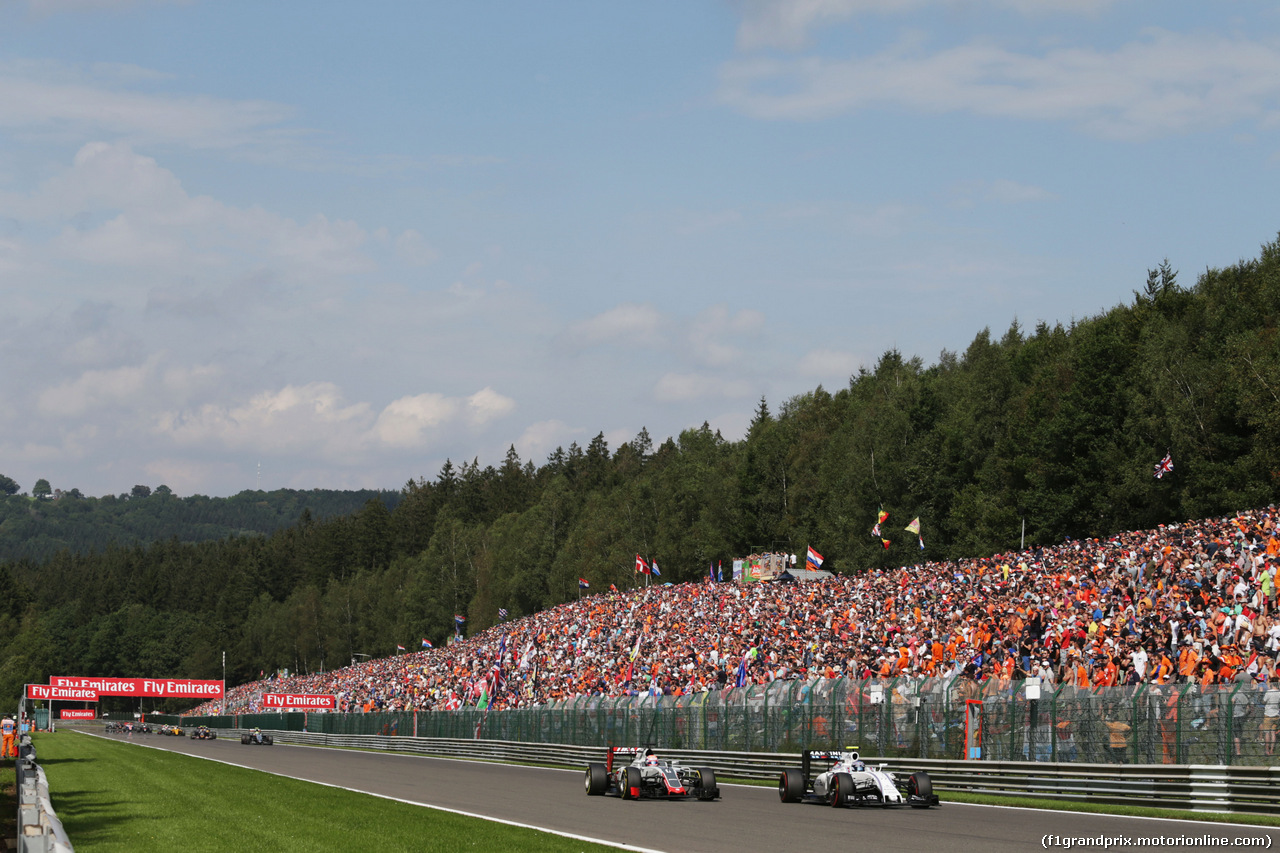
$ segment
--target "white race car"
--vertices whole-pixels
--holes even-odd
[[[897,775],[885,770],[885,764],[870,768],[861,760],[857,751],[808,750],[802,753],[802,770],[783,770],[779,782],[779,796],[783,803],[810,801],[821,802],[836,807],[855,805],[872,805],[877,806],[908,805],[915,808],[926,808],[940,804],[938,797],[933,794],[930,776],[924,770],[909,775],[900,791]]]
[[[713,770],[704,767],[694,768],[671,761],[658,759],[652,749],[640,747],[609,747],[606,764],[592,763],[588,765],[585,776],[585,789],[588,796],[611,795],[627,799],[649,798],[714,800],[720,797]]]

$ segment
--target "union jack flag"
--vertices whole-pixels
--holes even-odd
[[[1163,459],[1155,466],[1154,475],[1156,479],[1161,479],[1166,474],[1171,472],[1174,468],[1174,464],[1170,453],[1167,453]]]

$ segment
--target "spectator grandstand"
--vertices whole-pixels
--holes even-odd
[[[820,678],[937,677],[969,679],[977,691],[1034,676],[1053,684],[1087,688],[1141,684],[1275,682],[1280,623],[1274,620],[1280,547],[1275,508],[980,558],[857,573],[812,583],[685,583],[594,595],[479,632],[444,649],[423,650],[326,672],[243,684],[226,692],[225,713],[257,713],[263,692],[335,693],[342,713],[437,710],[463,707],[524,708],[584,695],[683,695],[739,685]],[[190,712],[195,715],[218,714],[224,704],[210,701]]]

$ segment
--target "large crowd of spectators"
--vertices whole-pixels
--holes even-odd
[[[667,584],[589,596],[479,632],[440,649],[428,649],[321,673],[242,684],[192,712],[204,714],[257,712],[264,692],[335,694],[342,712],[393,711],[471,706],[515,709],[586,694],[624,695],[647,692],[677,695],[782,679],[894,676],[957,676],[979,682],[1039,676],[1048,685],[1097,686],[1176,683],[1275,682],[1280,625],[1275,616],[1280,539],[1275,508],[989,557],[917,565],[808,582]]]

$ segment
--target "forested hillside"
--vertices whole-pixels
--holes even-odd
[[[23,494],[4,495],[6,480],[15,493],[19,485],[7,477],[0,477],[0,559],[45,561],[61,550],[83,553],[106,548],[108,544],[127,545],[173,539],[183,542],[199,542],[236,536],[268,534],[296,523],[306,510],[315,520],[353,513],[371,499],[381,500],[392,508],[400,500],[398,491],[275,490],[270,492],[246,491],[226,499],[199,495],[177,498],[167,486],[134,486],[130,493],[95,498],[82,496],[77,489],[52,491],[44,480],[38,482],[31,496]]]
[[[979,332],[963,353],[944,352],[933,365],[890,351],[835,392],[819,387],[772,408],[763,399],[746,437],[731,442],[705,426],[656,443],[645,433],[614,449],[599,435],[585,447],[560,448],[538,467],[511,451],[498,466],[447,463],[433,479],[410,480],[393,509],[374,499],[350,516],[321,521],[309,517],[273,535],[194,544],[172,541],[0,567],[0,636],[7,643],[0,692],[56,674],[220,676],[223,649],[232,683],[281,667],[309,672],[451,633],[454,613],[467,615],[470,631],[492,625],[500,607],[517,616],[575,597],[580,576],[596,589],[632,583],[635,554],[658,561],[665,581],[700,579],[710,564],[761,549],[800,551],[812,543],[841,572],[1017,548],[1024,519],[1028,546],[1271,504],[1280,492],[1280,244],[1272,243],[1254,260],[1206,273],[1188,289],[1166,265],[1151,272],[1130,303],[1074,324]],[[881,507],[890,513],[883,540],[869,533]],[[1153,466],[1170,452],[1175,470],[1160,480]],[[918,515],[925,549],[902,526]]]

